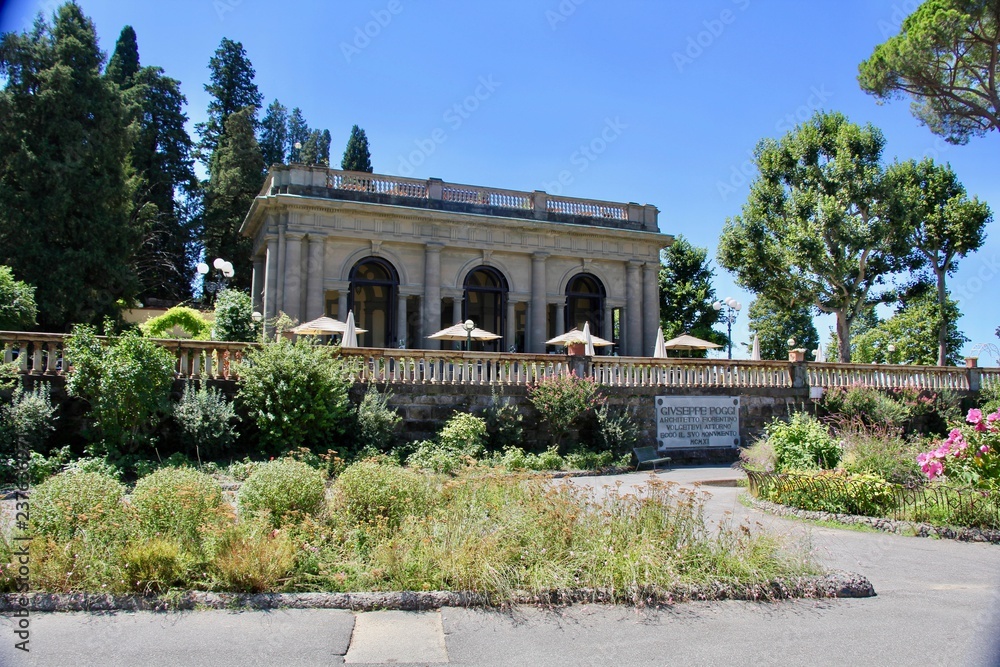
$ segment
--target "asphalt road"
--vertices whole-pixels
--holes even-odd
[[[822,565],[864,573],[873,583],[878,595],[872,599],[767,603],[726,602],[681,604],[661,611],[584,604],[554,611],[523,606],[507,612],[446,608],[413,625],[430,629],[419,645],[433,649],[421,664],[508,665],[1000,665],[1000,546],[825,528],[757,513],[737,503],[737,488],[704,487],[712,495],[707,507],[710,518],[746,519],[810,544]],[[345,656],[386,662],[350,662],[354,664],[402,664],[398,652],[405,649],[409,637],[367,617],[351,644],[358,614],[335,610],[290,610],[266,612],[205,611],[176,613],[36,614],[31,615],[31,654],[15,651],[12,619],[0,618],[0,665],[90,666],[311,665],[343,664]],[[729,474],[704,469],[656,473],[659,478],[683,482]],[[626,485],[644,482],[647,473],[609,478],[586,478],[573,483],[599,486],[619,480]]]

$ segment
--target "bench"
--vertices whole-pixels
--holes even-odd
[[[659,456],[656,447],[644,447],[634,448],[633,451],[637,460],[636,470],[638,471],[641,466],[646,463],[651,463],[655,472],[657,463],[666,463],[670,461],[671,457],[663,457]]]

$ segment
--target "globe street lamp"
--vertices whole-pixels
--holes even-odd
[[[463,328],[467,331],[467,351],[471,351],[471,336],[472,332],[475,328],[475,323],[471,319],[467,319],[463,324]]]
[[[888,360],[889,364],[894,364],[894,360],[896,348],[895,344],[889,344],[887,348],[888,354]]]
[[[727,325],[728,358],[732,360],[732,325],[737,318],[742,307],[741,303],[731,297],[727,297],[723,300],[714,302],[712,305],[716,311],[724,311],[722,316]]]
[[[210,268],[205,262],[199,262],[196,267],[197,273],[203,276],[203,280],[204,290],[216,297],[218,293],[226,288],[230,279],[232,279],[235,273],[232,263],[221,258],[216,258],[213,262],[215,280],[208,279]]]

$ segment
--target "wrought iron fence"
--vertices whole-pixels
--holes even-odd
[[[757,498],[809,510],[877,517],[932,524],[991,529],[1000,529],[1000,493],[981,489],[956,487],[941,484],[905,485],[890,483],[871,475],[854,475],[831,471],[814,474],[792,473],[771,473],[747,471],[749,492]]]

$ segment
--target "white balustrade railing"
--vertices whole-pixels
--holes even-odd
[[[597,218],[606,218],[620,220],[628,220],[628,208],[625,204],[561,197],[549,195],[547,199],[547,210],[560,213]]]
[[[862,385],[884,389],[909,388],[924,390],[969,390],[968,375],[965,368],[930,366],[849,364],[835,363],[810,363],[806,365],[809,385],[829,388]]]
[[[330,170],[327,174],[327,187],[341,190],[393,195],[427,199],[427,182],[422,180],[376,175],[360,172],[345,172]]]
[[[887,389],[910,388],[921,390],[969,390],[971,373],[978,373],[982,388],[1000,383],[1000,369],[897,365],[882,365],[703,359],[594,356],[583,362],[561,355],[550,355],[366,348],[340,349],[339,355],[353,362],[358,382],[426,385],[531,385],[543,379],[570,373],[574,363],[587,370],[597,384],[614,387],[729,388],[847,387],[861,385]],[[236,364],[254,344],[182,339],[150,339],[176,354],[175,376],[180,379],[238,380]],[[6,363],[15,363],[22,374],[62,376],[72,362],[64,353],[65,334],[0,332],[0,359]],[[802,384],[794,385],[796,376]]]
[[[504,208],[528,210],[533,208],[531,195],[524,192],[501,190],[472,186],[444,184],[442,188],[442,200]]]
[[[792,387],[789,363],[785,362],[673,358],[663,359],[654,359],[642,357],[593,357],[591,361],[592,376],[599,385],[626,387],[650,387],[657,386],[686,388],[703,387]]]

